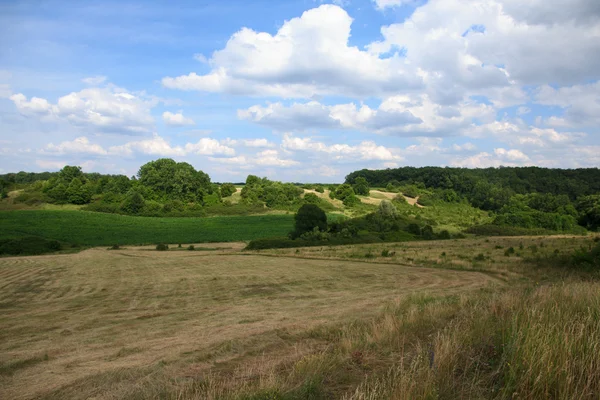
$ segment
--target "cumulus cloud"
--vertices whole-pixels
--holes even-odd
[[[25,116],[39,118],[43,120],[53,120],[65,122],[78,127],[98,133],[114,133],[137,134],[145,133],[150,131],[154,121],[150,111],[157,102],[153,100],[148,100],[119,88],[110,87],[106,88],[93,88],[85,89],[79,92],[74,92],[59,98],[56,104],[52,104],[44,98],[33,97],[28,100],[26,96],[20,93],[10,96],[18,111]]]
[[[162,83],[165,87],[184,90],[195,90],[209,92],[222,92],[241,95],[295,97],[308,98],[312,96],[343,93],[350,96],[360,97],[417,88],[421,86],[422,80],[401,57],[382,58],[370,53],[348,45],[352,18],[339,6],[328,4],[304,12],[302,16],[285,22],[275,35],[243,28],[230,38],[224,49],[214,52],[210,60],[212,71],[204,75],[199,75],[194,72],[184,76],[163,78]]]
[[[184,117],[183,112],[176,113],[172,113],[167,111],[162,114],[163,121],[168,125],[173,126],[180,126],[193,125],[196,123],[190,118]]]

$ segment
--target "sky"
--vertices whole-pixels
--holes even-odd
[[[314,0],[142,1],[64,1],[0,0],[0,173],[24,171],[57,171],[65,165],[79,165],[87,172],[135,175],[142,164],[163,157],[184,161],[209,174],[214,182],[244,181],[248,173],[291,182],[340,182],[351,171],[412,166],[498,167],[531,165],[563,168],[600,167],[600,0]]]

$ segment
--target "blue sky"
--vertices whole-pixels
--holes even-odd
[[[281,180],[337,182],[354,169],[433,165],[473,167],[534,165],[567,168],[600,166],[600,4],[595,0],[529,0],[525,6],[521,0],[339,0],[331,2],[311,0],[257,1],[221,1],[85,1],[3,1],[0,6],[0,172],[58,170],[65,164],[80,165],[87,171],[133,175],[144,162],[164,156],[185,161],[210,174],[214,181],[241,181],[250,173]]]

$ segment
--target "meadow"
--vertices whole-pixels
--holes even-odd
[[[243,252],[244,243],[196,244],[195,252],[175,247],[163,253],[151,246],[129,246],[115,251],[96,247],[77,254],[0,258],[0,397],[15,399],[95,398],[100,399],[362,399],[549,398],[594,398],[600,390],[600,288],[598,279],[545,262],[558,255],[598,245],[593,236],[476,238],[472,239]]]
[[[194,242],[192,243],[242,241],[273,236],[286,236],[293,227],[293,215],[285,214],[199,218],[183,218],[139,217],[79,211],[61,210],[21,210],[17,211],[0,211],[0,240],[26,236],[37,236],[83,246],[100,246],[140,244],[173,243]]]

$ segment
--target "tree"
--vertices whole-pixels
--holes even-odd
[[[355,193],[359,195],[368,196],[369,194],[369,186],[367,181],[364,177],[360,176],[355,179],[354,184],[352,187]]]
[[[143,211],[145,205],[145,201],[143,197],[139,192],[135,191],[130,191],[127,195],[124,201],[121,205],[121,209],[125,212],[129,214],[138,214]]]
[[[237,189],[232,183],[223,183],[220,188],[221,196],[224,197],[228,197],[236,193]]]
[[[306,203],[313,204],[318,204],[320,200],[318,196],[316,194],[312,193],[308,193],[304,196],[304,200]]]
[[[84,185],[79,178],[74,178],[70,183],[66,190],[67,202],[74,204],[86,204],[90,202],[91,198],[91,193],[88,187]]]
[[[141,167],[138,173],[139,183],[148,188],[153,199],[164,201],[169,200],[178,200],[186,202],[202,202],[205,194],[212,192],[211,184],[209,176],[201,171],[196,171],[192,165],[184,162],[178,163],[171,159],[164,158],[153,161],[147,163]]]
[[[577,204],[577,209],[580,214],[579,223],[585,227],[590,230],[598,230],[600,227],[600,195],[590,195],[578,199]]]
[[[312,204],[305,204],[300,208],[295,216],[295,228],[291,235],[294,239],[307,232],[311,232],[316,228],[321,231],[327,231],[327,217],[324,211],[316,205]]]
[[[393,219],[397,217],[398,213],[397,209],[396,208],[390,201],[384,200],[383,200],[378,207],[377,212],[381,217],[388,219]]]
[[[59,173],[59,178],[64,183],[68,185],[73,179],[78,178],[83,182],[85,182],[85,178],[80,166],[64,166]]]

